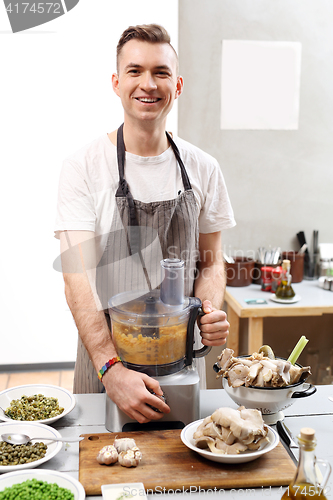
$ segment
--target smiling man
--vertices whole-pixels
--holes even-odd
[[[112,80],[114,90],[121,100],[126,118],[126,129],[130,125],[136,128],[145,122],[145,127],[155,130],[156,136],[160,133],[160,128],[165,126],[166,117],[171,110],[175,99],[182,93],[183,85],[182,77],[177,76],[177,56],[169,44],[154,44],[132,39],[124,45],[118,53],[118,73],[113,75]],[[166,141],[165,131],[161,135]]]
[[[65,160],[60,178],[56,235],[60,238],[66,298],[78,328],[78,351],[75,369],[74,392],[78,393],[106,391],[108,395],[127,415],[141,423],[159,419],[171,410],[164,402],[153,394],[162,395],[158,381],[143,373],[127,369],[121,362],[111,337],[111,323],[108,314],[108,299],[121,292],[159,287],[160,281],[160,258],[182,258],[185,263],[185,295],[195,295],[202,300],[205,316],[201,318],[196,343],[211,346],[220,346],[226,342],[229,325],[222,309],[225,284],[225,277],[222,253],[221,231],[235,224],[232,210],[221,170],[216,160],[198,148],[166,131],[166,119],[175,101],[183,92],[183,79],[178,74],[178,59],[165,29],[158,25],[131,26],[122,34],[117,47],[117,73],[112,75],[112,88],[121,100],[124,112],[124,122],[119,129],[104,135]],[[146,237],[146,244],[133,250],[131,236],[133,227],[139,227]],[[198,360],[202,387],[206,386],[203,360]]]

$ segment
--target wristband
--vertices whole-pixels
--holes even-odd
[[[118,356],[111,358],[103,367],[102,367],[98,373],[98,376],[99,380],[102,380],[102,377],[108,369],[109,368],[116,363],[122,361],[120,357]]]

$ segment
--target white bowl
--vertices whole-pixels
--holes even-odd
[[[0,491],[2,491],[6,488],[33,478],[50,483],[56,483],[59,487],[66,488],[74,494],[74,500],[85,500],[85,491],[82,485],[75,479],[65,473],[44,469],[36,469],[38,470],[10,472],[0,476]]]
[[[253,451],[247,451],[237,454],[217,454],[205,449],[198,448],[194,443],[193,435],[197,428],[203,422],[203,418],[187,425],[181,432],[181,439],[186,446],[200,455],[212,461],[221,463],[238,464],[252,461],[274,449],[279,444],[279,437],[276,431],[268,426],[268,436],[269,442],[260,449]]]
[[[47,450],[45,456],[38,460],[29,463],[14,465],[7,465],[9,466],[0,465],[0,473],[14,471],[24,469],[34,468],[46,462],[58,454],[62,447],[63,442],[58,442],[52,441],[52,438],[61,438],[61,434],[55,429],[49,426],[40,423],[30,422],[18,422],[12,420],[11,423],[5,422],[0,424],[0,437],[2,434],[19,433],[25,434],[31,437],[29,438],[40,437],[44,438],[37,440],[43,442],[47,445]]]
[[[288,408],[295,402],[297,398],[308,397],[316,392],[316,388],[310,384],[305,382],[301,382],[288,386],[279,388],[271,387],[256,387],[252,386],[248,387],[242,386],[235,388],[229,386],[227,378],[222,378],[222,384],[227,393],[234,402],[240,406],[252,409],[257,409],[261,411],[265,423],[269,425],[275,424],[279,420],[283,420],[284,416],[282,410]]]
[[[28,385],[25,385],[13,387],[0,392],[0,407],[5,411],[10,405],[11,401],[19,399],[24,395],[29,396],[37,394],[41,394],[47,397],[53,397],[58,399],[59,406],[64,408],[64,411],[59,415],[51,418],[40,420],[34,420],[34,422],[38,422],[46,424],[51,424],[71,412],[75,406],[76,402],[74,395],[65,389],[57,386],[49,385],[32,384]],[[13,422],[18,421],[6,416],[0,409],[0,420]]]
[[[143,483],[120,483],[116,484],[112,484],[102,485],[101,488],[103,500],[117,500],[120,498],[132,498],[136,500],[146,500],[145,488]]]

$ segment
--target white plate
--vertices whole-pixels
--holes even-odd
[[[35,468],[53,458],[62,448],[62,442],[55,442],[51,439],[57,437],[61,438],[61,434],[55,429],[49,426],[40,423],[30,422],[16,422],[12,420],[11,423],[5,422],[0,424],[0,435],[10,433],[20,433],[28,435],[32,438],[37,437],[45,437],[45,439],[41,439],[38,441],[44,442],[47,446],[47,450],[45,456],[38,460],[25,464],[11,465],[5,466],[0,464],[0,473],[14,471],[21,469]]]
[[[59,415],[51,418],[40,420],[34,420],[35,423],[39,422],[46,424],[51,424],[69,413],[75,407],[76,401],[74,395],[65,389],[57,386],[49,385],[32,384],[28,385],[25,385],[13,387],[0,392],[0,407],[6,410],[10,405],[11,401],[19,399],[24,395],[29,396],[37,394],[41,394],[47,397],[53,397],[58,399],[59,406],[64,408],[64,412]],[[0,409],[0,420],[5,421],[16,422],[18,421],[6,416]]]
[[[30,471],[20,471],[7,473],[0,476],[0,491],[3,491],[6,487],[10,487],[16,484],[35,478],[38,480],[44,481],[50,483],[56,483],[60,487],[69,489],[74,495],[74,500],[85,500],[85,491],[82,485],[77,480],[66,474],[56,471],[44,469],[37,469]]]
[[[299,295],[295,295],[292,299],[282,299],[278,298],[275,294],[269,297],[272,301],[283,304],[290,304],[295,303],[301,300],[301,298]]]
[[[193,436],[198,427],[203,422],[203,418],[187,425],[181,432],[181,439],[186,446],[209,460],[222,463],[237,464],[252,461],[274,449],[279,444],[279,437],[276,431],[269,427],[268,428],[268,435],[269,443],[265,445],[260,449],[255,451],[250,451],[237,454],[219,454],[213,453],[206,449],[201,449],[195,446]]]
[[[101,486],[103,500],[117,500],[121,498],[122,500],[126,500],[127,497],[131,499],[146,500],[145,488],[143,483],[120,483],[118,484],[110,484]]]

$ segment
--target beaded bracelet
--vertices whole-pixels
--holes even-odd
[[[116,363],[122,361],[120,357],[118,356],[111,358],[103,367],[102,367],[98,373],[98,376],[101,381],[102,379],[102,377],[108,369],[109,368]]]

